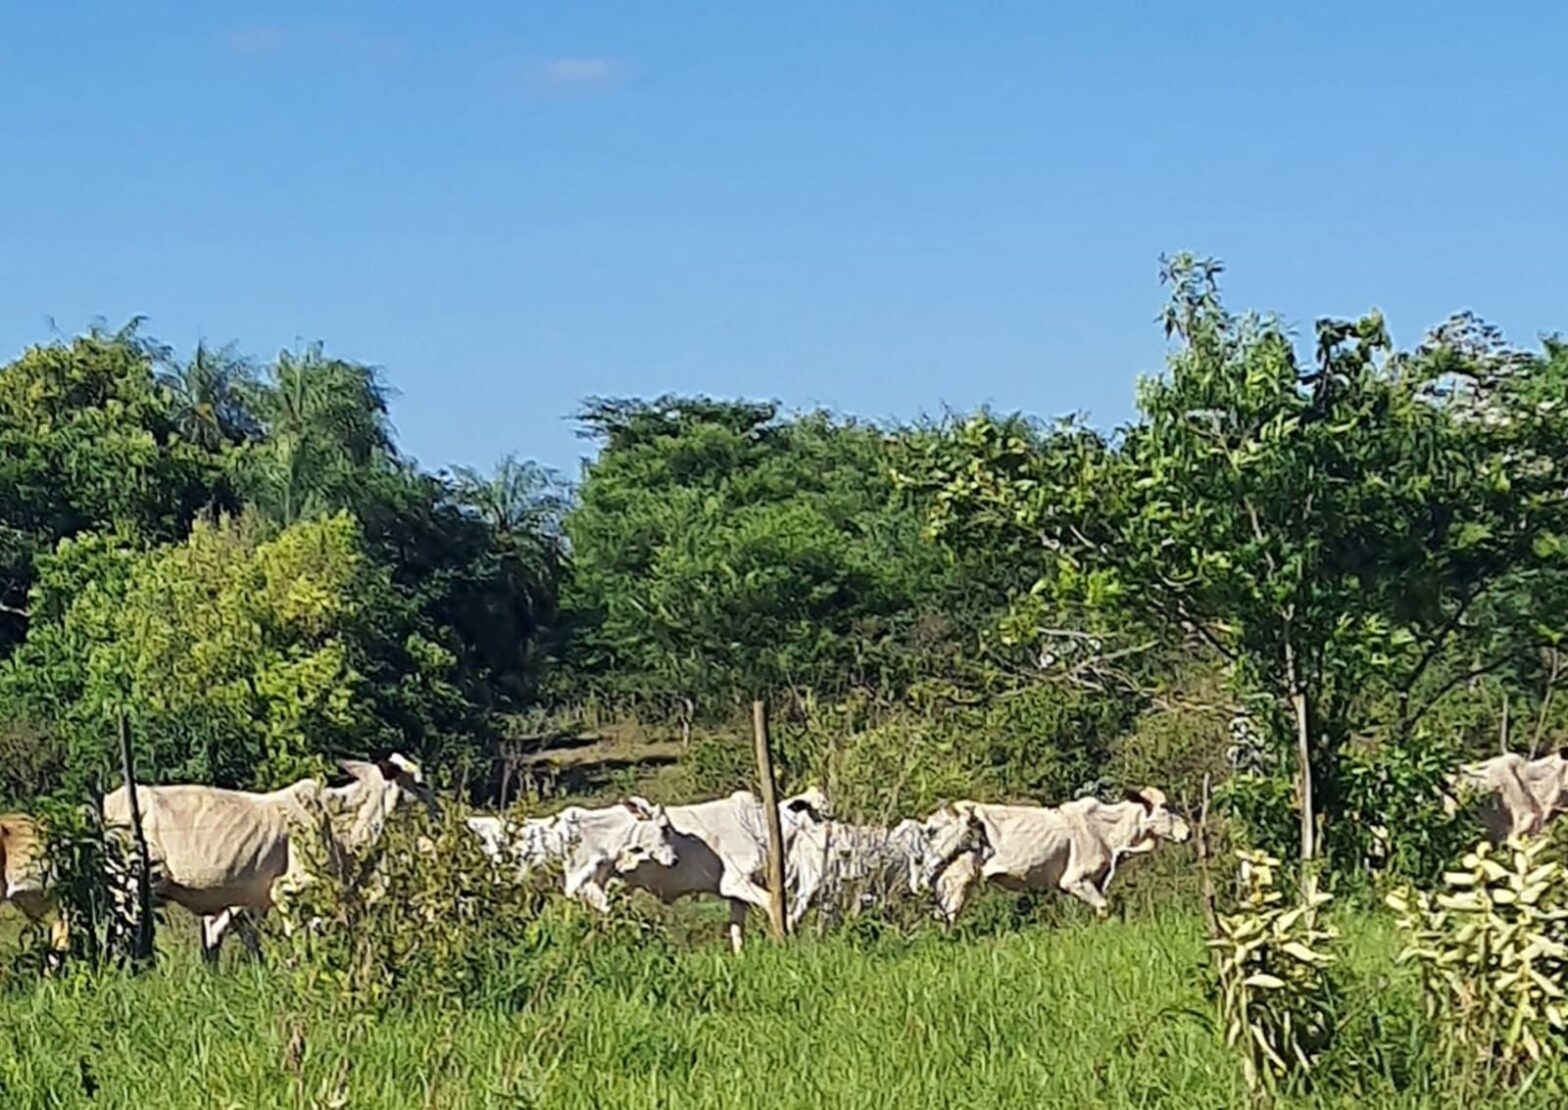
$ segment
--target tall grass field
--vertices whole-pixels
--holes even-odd
[[[662,938],[593,938],[593,925],[518,955],[492,989],[454,1005],[394,1007],[377,1016],[291,989],[287,973],[273,963],[229,957],[217,971],[202,967],[183,937],[165,936],[165,955],[149,974],[81,975],[43,983],[16,981],[0,1001],[0,1105],[7,1107],[115,1106],[136,1107],[948,1107],[1239,1106],[1248,1103],[1238,1064],[1219,1041],[1204,992],[1202,922],[1187,910],[1158,911],[1137,920],[1031,925],[1019,930],[848,932],[775,944],[760,937],[737,957],[717,943],[674,944]],[[1324,1067],[1334,1082],[1280,1100],[1286,1106],[1454,1106],[1422,1036],[1416,986],[1392,961],[1399,942],[1385,916],[1347,911],[1338,916],[1347,939],[1350,994],[1344,1031]]]

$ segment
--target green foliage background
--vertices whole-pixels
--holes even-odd
[[[38,345],[0,369],[0,797],[77,797],[111,783],[113,718],[128,714],[146,775],[262,788],[319,767],[332,756],[401,749],[484,797],[502,744],[593,714],[680,733],[692,789],[723,790],[749,782],[742,716],[755,695],[772,700],[787,781],[827,780],[866,813],[963,795],[1045,800],[1151,782],[1194,805],[1206,777],[1255,844],[1290,855],[1303,754],[1335,870],[1429,873],[1454,841],[1433,798],[1453,761],[1494,749],[1506,716],[1514,745],[1539,750],[1567,741],[1562,634],[1568,627],[1568,347],[1555,339],[1518,351],[1473,316],[1451,319],[1411,350],[1395,351],[1380,317],[1318,323],[1310,351],[1273,317],[1229,312],[1218,293],[1218,265],[1181,255],[1167,263],[1169,369],[1138,387],[1139,416],[1114,432],[985,412],[903,427],[710,397],[588,398],[576,416],[596,452],[573,484],[511,455],[490,471],[429,472],[399,451],[380,375],[310,344],[260,363],[204,344],[184,360],[129,325]]]

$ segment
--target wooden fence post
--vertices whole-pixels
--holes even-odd
[[[766,704],[762,699],[753,701],[753,732],[762,799],[768,831],[768,862],[767,877],[770,896],[769,913],[773,936],[781,938],[787,934],[788,926],[785,909],[783,835],[769,742]]]
[[[128,797],[136,861],[136,882],[137,920],[131,955],[134,964],[144,964],[151,961],[153,954],[153,922],[151,910],[150,857],[142,825],[128,720],[123,712],[118,715],[118,735],[123,778]]]

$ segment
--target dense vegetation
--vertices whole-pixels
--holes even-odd
[[[1114,434],[985,413],[915,427],[878,427],[824,413],[785,414],[774,404],[687,397],[587,400],[577,418],[597,450],[573,490],[543,469],[508,457],[491,473],[426,471],[398,451],[379,375],[309,345],[261,365],[204,345],[183,362],[130,326],[35,346],[0,372],[0,792],[9,799],[80,792],[104,776],[113,716],[127,712],[148,775],[263,787],[338,755],[401,747],[447,780],[486,783],[498,741],[583,708],[682,727],[723,724],[759,693],[783,711],[786,773],[859,784],[907,783],[910,805],[962,790],[1050,798],[1152,776],[1193,797],[1204,774],[1231,778],[1222,799],[1266,848],[1298,853],[1301,785],[1310,783],[1329,853],[1347,867],[1367,857],[1366,831],[1425,803],[1434,775],[1462,752],[1491,748],[1506,717],[1519,743],[1538,749],[1563,740],[1561,635],[1568,626],[1567,346],[1520,352],[1470,316],[1449,321],[1411,351],[1392,351],[1381,318],[1319,323],[1315,351],[1300,352],[1277,320],[1226,311],[1210,264],[1182,257],[1168,266],[1170,369],[1139,387],[1140,417]],[[745,780],[744,747],[711,738],[689,753],[700,787]],[[1427,848],[1397,841],[1388,851],[1411,865]]]
[[[1460,759],[1508,747],[1537,753],[1568,744],[1564,644],[1568,628],[1568,343],[1518,351],[1473,316],[1456,316],[1408,351],[1393,350],[1381,317],[1320,321],[1308,351],[1276,319],[1227,311],[1210,262],[1169,262],[1168,371],[1139,385],[1137,419],[1114,432],[984,412],[899,428],[761,402],[691,397],[586,400],[577,419],[597,451],[573,484],[511,455],[489,472],[425,470],[398,449],[379,374],[310,346],[261,364],[203,345],[183,361],[132,326],[38,345],[0,369],[0,805],[45,810],[115,784],[114,721],[128,719],[143,776],[263,789],[324,768],[330,757],[400,750],[422,761],[441,787],[486,802],[502,746],[610,720],[681,738],[681,793],[729,790],[752,780],[742,714],[754,696],[771,699],[785,780],[820,780],[846,812],[891,819],[957,796],[1045,801],[1152,781],[1190,812],[1213,803],[1243,855],[1243,898],[1223,919],[1166,904],[1152,920],[1014,936],[1008,926],[1042,909],[1012,902],[953,937],[874,917],[845,934],[732,962],[673,941],[671,920],[624,912],[591,924],[556,902],[473,891],[484,862],[462,836],[441,842],[450,867],[393,870],[399,899],[312,905],[315,918],[353,923],[306,953],[277,938],[282,977],[202,978],[179,960],[133,982],[109,975],[5,998],[0,1085],[8,1103],[101,1087],[123,1101],[199,1072],[215,1097],[361,1104],[638,1101],[721,1105],[951,1102],[955,1071],[977,1105],[1052,1093],[1084,1102],[1232,1104],[1243,1087],[1197,986],[1207,928],[1227,1034],[1248,1056],[1250,1088],[1310,1096],[1306,1064],[1273,1066],[1251,1031],[1282,1028],[1319,1081],[1317,1103],[1373,1098],[1390,1105],[1560,1080],[1516,1046],[1568,1039],[1545,1001],[1473,1073],[1437,1033],[1450,1026],[1490,1038],[1513,997],[1490,949],[1472,956],[1496,1006],[1444,1025],[1443,1008],[1475,1004],[1390,963],[1393,922],[1367,909],[1370,883],[1468,881],[1448,904],[1396,895],[1436,968],[1486,928],[1542,960],[1568,954],[1568,909],[1509,919],[1475,891],[1497,885],[1497,905],[1568,905],[1563,843],[1504,865],[1480,855],[1451,871],[1473,827],[1441,804],[1444,778]],[[1143,904],[1196,902],[1196,882],[1185,874]],[[181,1030],[175,1050],[149,1056],[135,1029]],[[1453,928],[1446,905],[1479,915],[1477,930]]]

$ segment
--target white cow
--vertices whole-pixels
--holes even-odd
[[[579,898],[595,909],[606,913],[609,908],[607,889],[620,875],[644,864],[671,868],[677,864],[673,830],[664,808],[637,801],[601,808],[567,807],[554,818],[575,830],[575,836],[563,843],[563,890],[568,896]]]
[[[1512,836],[1527,836],[1537,834],[1559,813],[1568,807],[1568,749],[1531,760],[1518,753],[1508,753],[1463,766],[1452,778],[1451,786],[1456,792],[1468,789],[1481,797],[1480,814],[1485,835],[1492,843],[1500,843]],[[1458,802],[1451,795],[1444,806],[1451,814]]]
[[[958,857],[933,880],[942,915],[950,924],[958,916],[978,881],[984,879],[1007,890],[1028,891],[1057,888],[1091,905],[1101,916],[1107,911],[1105,893],[1121,857],[1151,851],[1160,840],[1183,842],[1191,835],[1186,821],[1168,809],[1164,793],[1153,787],[1131,792],[1127,801],[1112,804],[1089,798],[1054,808],[963,803],[964,807],[983,825],[989,855],[971,852]],[[927,827],[950,821],[938,814]]]
[[[553,816],[515,821],[499,816],[473,815],[466,818],[464,824],[480,838],[484,853],[498,865],[510,863],[515,865],[514,877],[521,880],[533,867],[551,860],[565,860],[570,849],[581,837],[582,831],[576,810],[569,809]]]
[[[824,914],[834,914],[849,892],[871,902],[923,892],[930,839],[923,823],[906,819],[893,828],[831,821],[802,823],[793,839],[788,855],[788,885],[793,893],[788,915],[791,928],[796,927],[814,901],[821,904]]]
[[[617,865],[615,872],[629,887],[647,890],[666,903],[697,894],[712,894],[729,900],[729,936],[733,950],[742,947],[744,921],[749,907],[768,908],[770,896],[764,885],[768,850],[768,830],[763,804],[752,793],[742,790],[722,799],[663,808],[672,831],[675,863],[646,859],[631,866]],[[821,818],[826,799],[814,789],[780,803],[780,821],[786,859],[793,837],[806,821]],[[632,798],[628,803],[649,814],[654,808],[644,799]]]
[[[204,957],[215,960],[221,939],[238,911],[266,914],[279,895],[308,881],[295,837],[321,827],[323,814],[341,813],[350,825],[342,837],[328,827],[333,847],[359,852],[379,838],[391,813],[403,800],[417,800],[433,808],[434,801],[416,764],[397,754],[379,762],[342,761],[339,766],[354,779],[349,785],[330,789],[316,779],[305,779],[272,793],[249,793],[199,785],[138,786],[136,793],[151,865],[155,898],[175,903],[202,917],[201,939]],[[105,822],[129,840],[131,817],[129,792],[122,786],[103,798]]]

